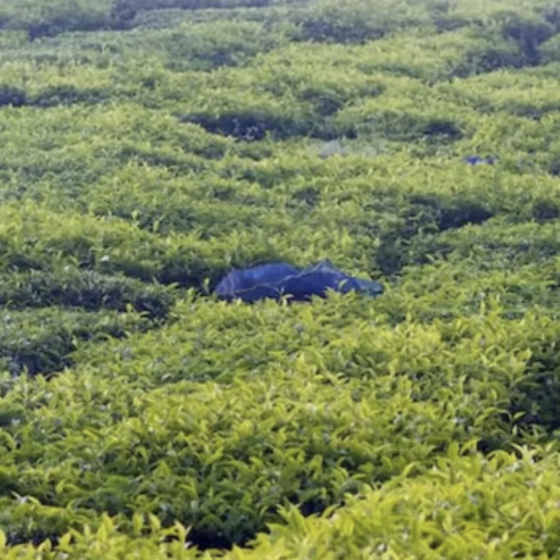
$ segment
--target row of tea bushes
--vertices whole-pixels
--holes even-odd
[[[399,142],[423,139],[437,143],[470,139],[488,122],[496,126],[530,127],[531,120],[545,117],[557,109],[556,76],[548,77],[535,73],[488,76],[448,83],[448,78],[481,72],[515,64],[485,61],[488,49],[498,49],[491,56],[516,59],[517,55],[505,44],[496,48],[470,30],[461,30],[430,38],[413,33],[348,49],[337,46],[305,46],[292,44],[261,55],[246,68],[225,68],[213,73],[196,72],[194,68],[179,72],[169,70],[169,55],[173,64],[188,65],[189,54],[166,53],[139,45],[133,40],[100,40],[95,50],[102,51],[98,56],[109,57],[100,67],[85,62],[68,65],[41,63],[24,55],[7,65],[0,88],[0,104],[34,108],[29,117],[43,119],[35,110],[62,105],[86,105],[86,111],[49,112],[49,119],[73,118],[88,119],[87,129],[98,128],[106,121],[108,99],[116,124],[123,125],[131,110],[143,112],[141,108],[131,106],[132,100],[151,110],[157,108],[163,111],[156,118],[151,114],[147,117],[152,124],[157,120],[171,130],[184,130],[176,121],[170,122],[169,112],[181,121],[199,124],[209,132],[245,140],[262,139],[268,134],[279,140],[303,135],[326,139],[341,136],[371,138],[375,136]],[[180,33],[192,40],[186,29],[173,35],[153,36],[149,42],[173,45],[173,50],[181,49]],[[211,59],[230,48],[215,46],[191,55],[203,62],[206,55]],[[124,65],[132,49],[139,51],[135,62]],[[73,49],[82,42],[77,37],[67,47]],[[441,58],[432,57],[434,49],[442,52]],[[101,111],[90,105],[103,104]],[[495,117],[481,119],[481,114]]]
[[[59,271],[32,270],[27,272],[12,272],[0,274],[0,305],[5,309],[41,308],[55,306],[74,308],[81,308],[87,311],[111,310],[123,312],[131,309],[152,318],[162,319],[166,317],[174,300],[174,295],[171,290],[124,277],[103,275],[93,271],[73,269],[68,266]]]
[[[183,236],[176,238],[177,248],[169,247],[170,240],[144,234],[132,238],[125,227],[122,237],[114,235],[119,229],[104,228],[104,223],[92,218],[89,224],[80,219],[81,230],[70,223],[70,214],[65,214],[65,222],[72,230],[71,237],[62,225],[54,230],[61,235],[45,237],[39,245],[29,237],[21,237],[13,226],[8,230],[13,246],[8,246],[8,237],[4,238],[4,263],[8,266],[0,276],[0,297],[5,310],[43,308],[50,305],[94,311],[107,310],[140,312],[148,319],[167,319],[173,303],[181,293],[173,285],[159,286],[151,284],[151,274],[193,285],[204,291],[208,278],[211,288],[229,268],[233,239],[221,240],[219,244],[198,240],[196,245]],[[488,298],[499,298],[508,317],[518,317],[532,309],[552,317],[557,317],[560,275],[557,254],[557,225],[520,224],[502,225],[497,221],[483,226],[467,226],[437,234],[420,232],[407,246],[401,247],[401,260],[389,259],[389,246],[378,248],[375,262],[368,262],[368,252],[351,259],[348,252],[338,261],[353,273],[363,276],[366,270],[374,271],[376,266],[393,273],[398,265],[399,275],[390,283],[384,282],[386,292],[373,306],[390,324],[399,324],[406,316],[423,323],[438,318],[456,318],[477,313],[480,305]],[[272,258],[266,244],[255,244],[245,237],[246,252],[237,255],[239,265]],[[41,233],[40,213],[29,213],[34,236]],[[302,249],[298,257],[301,264],[309,262],[302,243]],[[277,259],[295,260],[286,247],[285,255],[278,254]],[[57,215],[47,212],[46,216],[49,229]],[[79,255],[76,235],[79,231],[83,254]],[[74,268],[79,257],[82,270]],[[355,266],[359,259],[363,260],[363,267]],[[41,347],[49,354],[49,343]]]
[[[387,324],[382,310],[353,296],[336,296],[309,306],[280,306],[270,303],[248,306],[218,304],[207,300],[187,300],[174,309],[174,323],[157,330],[81,349],[73,355],[73,369],[47,382],[19,378],[0,402],[1,409],[11,411],[3,419],[6,451],[0,458],[6,530],[14,543],[61,535],[67,528],[82,527],[84,516],[116,515],[126,531],[132,530],[132,514],[136,511],[155,514],[166,527],[176,521],[192,527],[191,540],[200,546],[221,547],[245,541],[277,519],[277,507],[296,503],[305,514],[320,513],[326,508],[346,503],[345,494],[391,480],[415,462],[419,475],[432,467],[453,442],[464,445],[475,438],[480,450],[509,449],[516,443],[546,440],[558,426],[557,320],[529,313],[508,321],[498,303],[487,298],[472,316],[422,324],[409,317],[396,326]],[[12,496],[31,496],[55,510],[56,524],[47,516],[15,515],[21,506]]]
[[[8,390],[14,381],[14,377],[23,374],[35,375],[40,374],[48,376],[72,364],[72,354],[84,341],[91,342],[104,341],[108,338],[119,338],[135,330],[145,330],[150,327],[150,322],[140,315],[131,312],[124,314],[107,311],[99,313],[89,313],[77,310],[71,311],[55,307],[14,311],[2,306],[2,317],[0,321],[0,367],[2,391]]]
[[[486,211],[515,213],[527,219],[553,217],[559,183],[557,177],[546,175],[546,168],[557,162],[554,140],[557,125],[552,115],[536,123],[528,119],[498,116],[481,119],[474,135],[433,157],[416,158],[413,149],[388,144],[384,153],[368,153],[368,141],[357,143],[356,153],[322,159],[303,142],[290,142],[274,147],[270,144],[240,144],[203,132],[191,124],[173,128],[173,118],[155,115],[130,105],[92,111],[85,121],[85,109],[53,109],[43,113],[6,113],[5,156],[0,172],[5,185],[1,195],[4,200],[33,199],[43,201],[55,210],[71,208],[103,215],[111,212],[129,220],[135,216],[151,229],[158,218],[163,218],[162,224],[185,231],[194,227],[204,230],[215,228],[217,215],[235,227],[235,216],[269,221],[274,214],[284,219],[284,208],[309,192],[313,206],[320,205],[326,210],[333,195],[340,202],[354,200],[362,206],[394,199],[382,209],[389,210],[412,192],[428,211],[431,197],[439,213],[443,197],[448,207],[458,193],[472,206],[487,207]],[[496,144],[502,134],[510,135],[504,143],[510,151],[499,150],[502,159],[498,166],[467,169],[460,156],[475,150],[485,153],[496,153]],[[505,192],[515,192],[516,197],[504,197]],[[171,195],[178,200],[174,208],[171,202]],[[354,143],[343,143],[351,150]]]
[[[105,30],[126,30],[135,26],[137,17],[147,10],[165,10],[171,8],[190,10],[222,9],[227,10],[243,7],[263,8],[270,4],[277,3],[270,0],[160,0],[156,2],[147,2],[143,0],[102,0],[93,5],[81,0],[51,0],[35,6],[32,2],[17,2],[13,0],[6,0],[0,9],[0,30],[25,31],[30,41],[80,31],[88,33]]]
[[[471,28],[461,29],[437,35],[411,30],[378,41],[353,46],[289,43],[290,30],[275,26],[272,32],[263,24],[247,22],[240,24],[222,23],[186,24],[173,31],[152,31],[127,35],[103,34],[75,34],[45,40],[38,44],[24,45],[15,34],[12,47],[0,50],[0,56],[7,66],[2,80],[12,87],[27,86],[25,104],[44,106],[54,103],[53,86],[75,87],[74,99],[68,98],[65,102],[93,102],[106,100],[109,92],[113,95],[126,92],[123,77],[128,81],[141,71],[140,61],[148,63],[153,76],[162,79],[162,73],[172,70],[172,75],[180,70],[189,74],[195,71],[225,66],[248,65],[250,69],[229,69],[246,84],[252,73],[257,72],[253,79],[257,86],[262,84],[266,89],[293,86],[296,78],[308,89],[331,85],[336,89],[359,88],[367,75],[379,72],[397,76],[409,76],[428,83],[500,69],[520,67],[519,55],[514,44],[504,39],[500,42]],[[274,71],[278,69],[284,76],[286,64],[290,64],[288,82],[284,82]],[[124,65],[133,55],[136,62]],[[94,85],[99,98],[91,94]],[[220,80],[226,83],[228,72]],[[350,76],[343,71],[353,68]],[[103,80],[108,75],[112,76],[112,81]],[[436,48],[440,56],[432,56]],[[209,37],[209,28],[215,29]]]
[[[296,265],[304,266],[311,260],[319,260],[330,247],[334,254],[344,254],[342,248],[350,246],[352,239],[344,230],[316,231],[311,227],[304,225],[296,230],[291,230],[280,222],[276,231],[264,236],[258,228],[249,228],[245,231],[232,231],[206,240],[200,232],[195,231],[185,235],[173,233],[167,236],[159,236],[142,229],[132,222],[110,216],[97,217],[68,212],[52,212],[39,205],[30,203],[4,204],[0,210],[3,222],[0,228],[0,251],[2,269],[6,272],[17,269],[22,272],[31,270],[52,271],[68,266],[95,270],[103,274],[121,274],[147,282],[158,281],[164,284],[202,288],[207,280],[213,283],[230,270],[231,266],[246,266],[252,262],[289,259]]]
[[[198,558],[458,558],[468,554],[493,558],[557,555],[555,494],[560,383],[558,376],[558,188],[558,18],[548,0],[504,2],[350,2],[341,13],[339,1],[321,0],[290,10],[286,4],[244,0],[187,0],[74,2],[74,21],[67,19],[72,2],[52,0],[42,6],[9,1],[0,6],[0,26],[22,30],[0,35],[2,142],[0,169],[0,452],[0,547],[7,558]],[[305,305],[226,305],[202,294],[232,267],[281,260],[303,267],[324,257],[351,274],[379,277],[387,290],[376,300],[337,295]],[[94,18],[125,26],[174,28],[91,33]],[[461,159],[471,153],[500,156],[495,166],[468,167]],[[271,534],[259,537],[254,551],[227,548],[248,543],[273,523]],[[520,452],[519,443],[539,450],[534,458]],[[30,548],[50,537],[54,547]]]
[[[293,34],[293,27],[279,22],[270,17],[265,21],[255,21],[240,19],[233,21],[229,18],[224,21],[185,22],[179,26],[175,20],[173,30],[163,29],[144,30],[140,33],[116,34],[112,31],[95,33],[82,32],[46,37],[31,43],[27,42],[25,35],[13,32],[4,38],[5,44],[0,52],[0,59],[5,62],[33,62],[42,66],[46,64],[87,64],[100,69],[122,62],[123,58],[133,55],[137,58],[147,57],[165,62],[165,67],[173,71],[199,70],[205,71],[224,66],[236,66],[246,64],[258,54],[263,54],[288,42]],[[42,98],[29,97],[28,104],[41,104]]]
[[[261,536],[254,551],[238,550],[226,555],[227,560],[272,559],[318,559],[333,560],[339,558],[426,558],[458,560],[468,557],[482,557],[494,560],[504,560],[517,557],[551,559],[558,558],[559,539],[555,529],[559,520],[557,507],[559,455],[555,453],[536,461],[541,451],[522,448],[517,455],[501,453],[486,457],[477,454],[466,457],[459,457],[455,446],[446,458],[442,458],[435,469],[418,478],[395,481],[378,490],[367,490],[361,499],[351,499],[348,507],[317,519],[304,518],[295,508],[286,509],[282,515],[288,524],[273,526],[271,536]]]
[[[313,57],[300,63],[318,77],[314,83],[286,67],[288,54],[246,71],[222,72],[203,77],[198,73],[174,76],[164,71],[135,78],[155,81],[152,89],[123,84],[124,96],[138,96],[137,101],[113,101],[108,105],[82,106],[90,93],[95,104],[97,92],[119,98],[118,69],[57,75],[54,83],[52,67],[37,73],[33,65],[14,66],[13,94],[18,92],[17,80],[46,80],[51,90],[29,94],[70,103],[63,107],[5,109],[5,156],[0,168],[0,176],[6,185],[2,198],[34,197],[68,205],[83,192],[87,193],[87,203],[103,207],[100,194],[107,189],[127,200],[126,189],[150,188],[150,196],[158,196],[146,181],[184,183],[193,183],[210,190],[210,180],[257,182],[264,187],[281,186],[286,178],[277,167],[286,165],[287,154],[280,151],[291,145],[291,166],[302,181],[313,182],[318,173],[324,182],[342,167],[378,183],[378,145],[389,157],[398,151],[421,157],[430,154],[441,157],[430,181],[443,184],[451,180],[465,183],[471,175],[461,174],[451,161],[469,152],[500,153],[504,170],[529,174],[544,172],[558,175],[557,109],[556,78],[541,74],[485,76],[449,84],[423,85],[413,78],[345,71],[353,80],[341,81],[341,69],[334,66],[327,71]],[[336,158],[336,164],[311,162],[301,141],[295,140],[274,147],[268,142],[248,144],[222,136],[257,137],[269,133],[288,138],[302,131],[302,126],[312,135],[329,138],[342,134],[356,135],[364,153],[353,158]],[[381,159],[383,167],[418,166],[414,159]],[[109,181],[118,173],[119,181],[136,182],[117,191]],[[157,99],[165,106],[158,112],[148,106]],[[192,96],[187,104],[182,98],[187,83]],[[273,182],[259,178],[268,172],[276,175]],[[179,206],[193,205],[195,197],[191,196]],[[127,218],[132,211],[116,207]],[[133,201],[143,208],[149,201]],[[134,175],[133,164],[142,166]],[[209,133],[189,121],[207,128]]]
[[[2,271],[50,271],[50,286],[64,286],[64,275],[58,281],[51,274],[79,274],[59,272],[66,267],[94,270],[103,274],[121,274],[144,281],[200,287],[209,279],[212,286],[232,266],[242,266],[285,259],[299,266],[328,257],[352,272],[396,274],[406,265],[423,264],[435,257],[466,256],[493,251],[505,264],[516,251],[515,264],[529,264],[535,255],[541,263],[553,258],[556,248],[556,219],[560,213],[556,199],[559,185],[557,177],[533,174],[514,175],[505,168],[467,169],[461,161],[444,164],[439,160],[420,162],[406,156],[379,156],[374,163],[359,155],[325,160],[301,157],[299,171],[294,154],[250,163],[242,159],[229,159],[231,178],[209,175],[184,179],[158,167],[131,163],[109,178],[100,180],[92,191],[77,192],[71,200],[55,189],[44,204],[25,200],[4,203],[1,209]],[[94,276],[84,279],[84,288],[92,282],[116,285],[118,281]],[[133,304],[131,289],[140,295],[146,288],[129,282],[127,301]],[[6,299],[18,289],[6,287]]]
[[[38,7],[29,2],[21,3],[14,0],[6,0],[0,11],[0,29],[24,30],[32,40],[74,31],[93,31],[115,29],[129,29],[142,24],[146,15],[154,12],[161,15],[162,25],[169,25],[169,19],[165,17],[167,11],[202,11],[202,18],[212,20],[228,18],[229,12],[241,8],[267,12],[269,6],[290,6],[287,18],[298,30],[296,39],[302,41],[354,43],[376,39],[408,27],[417,27],[444,31],[476,23],[517,41],[530,62],[533,49],[557,30],[558,18],[549,2],[542,0],[533,3],[529,9],[524,2],[494,2],[490,5],[480,2],[475,6],[463,0],[452,6],[430,1],[419,4],[408,0],[393,2],[374,0],[358,2],[354,0],[342,10],[334,0],[319,0],[294,10],[294,0],[120,0],[103,0],[92,6],[85,1],[51,0]],[[226,12],[217,16],[211,12]]]
[[[516,557],[557,559],[559,543],[556,527],[558,523],[559,476],[560,458],[558,453],[548,453],[542,458],[543,449],[520,448],[516,455],[499,452],[488,457],[468,451],[473,445],[468,443],[462,450],[453,445],[430,471],[418,477],[403,476],[379,489],[365,489],[359,497],[349,497],[347,508],[329,509],[320,516],[305,517],[294,507],[281,508],[282,524],[271,524],[271,534],[259,535],[251,549],[234,548],[231,552],[200,551],[191,545],[189,528],[178,524],[165,530],[154,516],[138,514],[134,516],[133,534],[123,533],[118,521],[106,516],[89,528],[65,533],[55,549],[47,542],[33,549],[29,544],[6,548],[6,536],[0,537],[0,551],[6,560],[122,560],[133,556],[143,560],[280,560],[335,560],[339,558],[427,558],[455,560],[478,556],[494,560],[508,560]],[[23,507],[41,509],[47,514],[47,508],[28,505]]]

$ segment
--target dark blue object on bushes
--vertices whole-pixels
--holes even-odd
[[[468,156],[464,158],[465,162],[471,165],[490,164],[490,165],[495,163],[496,159],[496,158],[492,157],[482,158],[484,157],[476,156]]]
[[[329,289],[343,293],[354,291],[373,296],[383,293],[383,288],[378,282],[351,277],[338,270],[327,260],[302,270],[285,263],[267,264],[243,270],[233,270],[216,287],[215,293],[221,299],[229,301],[240,299],[249,303],[264,299],[279,299],[283,296],[287,296],[292,301],[309,301],[312,296],[325,297]]]

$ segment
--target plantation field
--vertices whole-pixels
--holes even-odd
[[[0,558],[4,560],[381,560],[560,559],[560,1],[548,0],[5,0],[0,3]],[[304,268],[325,259],[352,275],[381,282],[385,292],[375,299],[335,292],[306,304],[220,302],[212,290],[231,269],[282,261]],[[497,157],[495,164],[467,165],[465,156]]]

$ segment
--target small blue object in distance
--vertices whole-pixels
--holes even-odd
[[[302,270],[285,263],[266,264],[243,270],[233,270],[219,283],[215,290],[215,294],[222,300],[231,301],[237,299],[250,303],[265,299],[279,299],[283,296],[288,296],[289,301],[295,302],[304,301],[310,301],[311,296],[326,297],[328,289],[344,293],[354,291],[375,297],[383,292],[383,288],[378,282],[351,277],[338,270],[327,260]]]
[[[484,158],[479,156],[468,156],[464,158],[464,162],[468,163],[470,165],[492,164],[496,162],[497,158],[496,158],[492,156]]]

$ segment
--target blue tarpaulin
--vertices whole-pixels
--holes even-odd
[[[304,269],[299,269],[288,264],[284,263],[267,264],[243,270],[232,270],[216,287],[215,293],[220,299],[229,300],[240,299],[246,302],[253,302],[264,299],[279,299],[283,296],[287,296],[291,301],[309,301],[312,296],[326,297],[328,289],[344,293],[354,291],[373,296],[383,293],[383,288],[378,282],[351,277],[338,270],[328,260]]]
[[[478,156],[468,156],[464,158],[465,162],[471,165],[491,164],[495,164],[496,158],[494,157],[486,157],[486,158]]]

